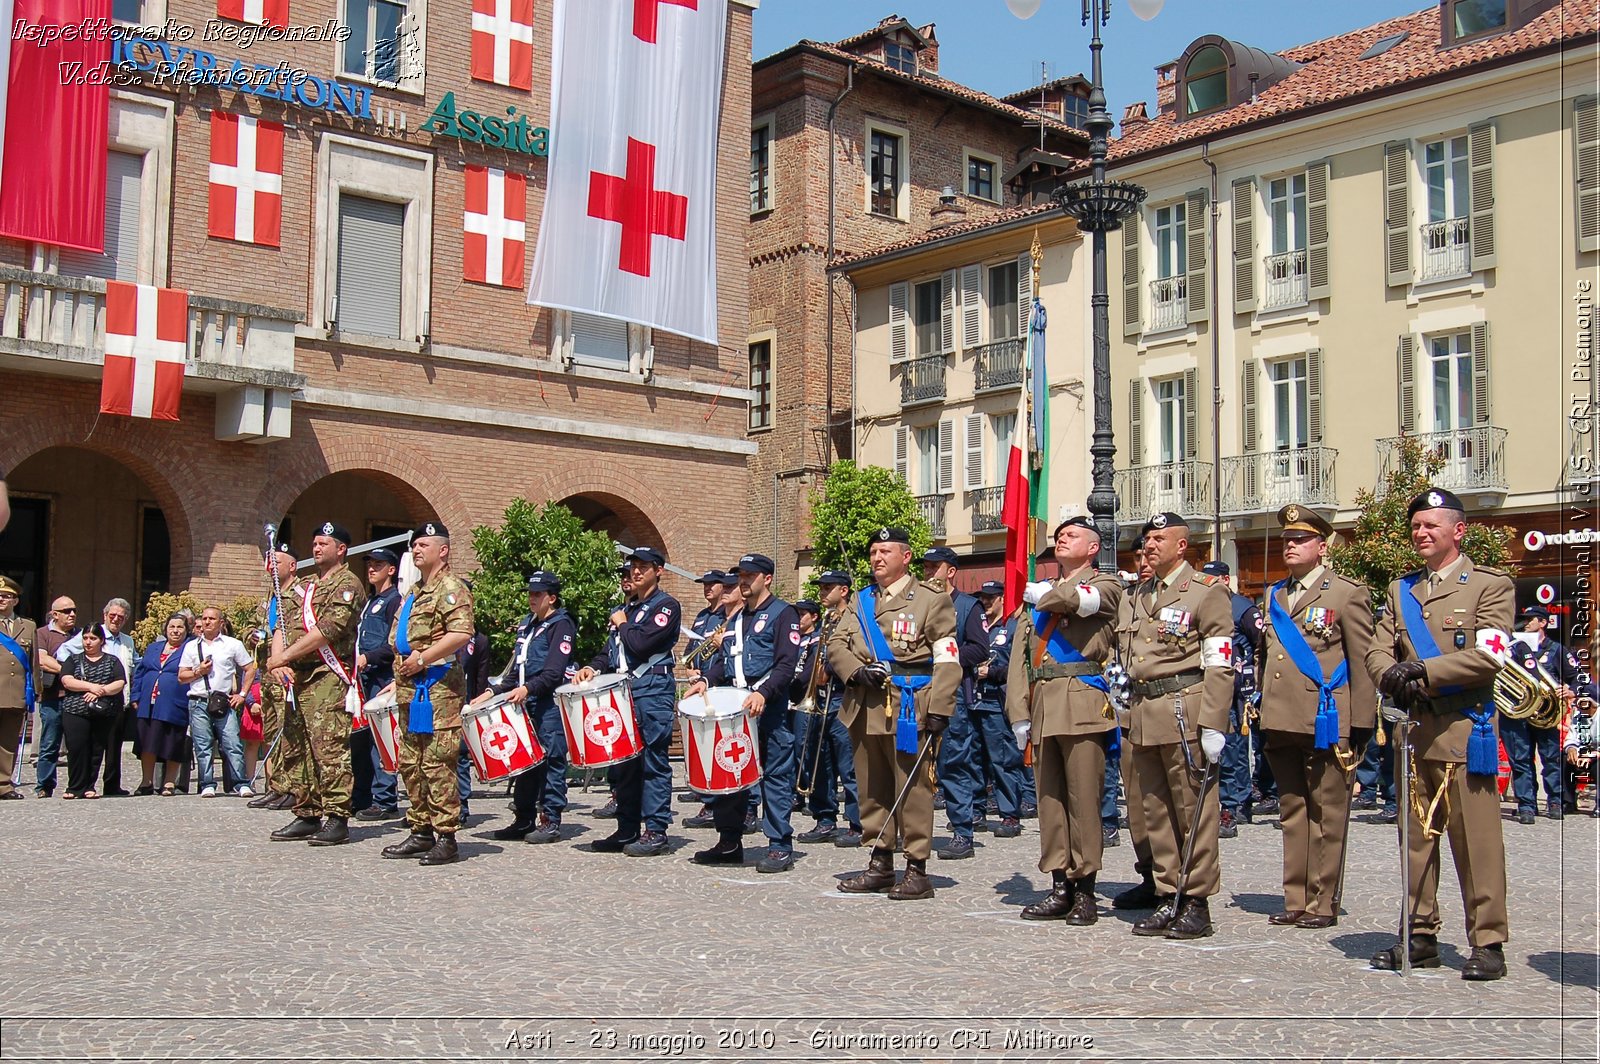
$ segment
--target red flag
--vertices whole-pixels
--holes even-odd
[[[220,18],[252,24],[265,24],[282,29],[288,27],[289,0],[218,0],[217,13]]]
[[[465,168],[464,255],[464,276],[466,280],[500,286],[520,288],[523,282],[526,233],[526,178],[522,175],[488,167],[469,165]]]
[[[529,90],[532,82],[533,0],[472,0],[470,75],[473,79]]]
[[[13,36],[10,45],[11,61],[4,128],[3,160],[0,164],[0,235],[93,252],[103,251],[109,111],[108,69],[111,42],[109,34],[85,33],[83,27],[110,25],[111,0],[14,0],[14,24],[37,32]],[[49,31],[54,27],[73,28],[70,40]]]
[[[212,113],[208,211],[208,236],[276,247],[280,245],[284,132],[283,124],[217,111]]]
[[[178,421],[187,345],[188,292],[117,281],[106,281],[106,348],[100,411],[104,413]]]

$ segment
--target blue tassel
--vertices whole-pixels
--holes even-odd
[[[1339,743],[1339,718],[1336,705],[1330,692],[1323,691],[1315,721],[1314,748],[1320,750],[1329,750]]]
[[[433,718],[433,707],[427,687],[419,684],[410,705],[408,715],[408,731],[415,735],[430,735],[434,733]]]
[[[1493,711],[1480,710],[1466,714],[1474,723],[1467,747],[1467,772],[1471,775],[1498,777],[1499,768],[1498,745],[1493,725]]]
[[[1107,758],[1119,758],[1121,749],[1121,731],[1120,727],[1114,727],[1108,732],[1107,753]]]
[[[913,697],[909,691],[903,691],[900,712],[897,719],[896,736],[896,750],[901,753],[914,754],[918,753],[918,731]]]

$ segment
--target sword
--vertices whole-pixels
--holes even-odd
[[[1174,904],[1180,903],[1185,894],[1190,875],[1192,859],[1203,808],[1210,792],[1220,778],[1220,763],[1207,764],[1202,780],[1188,831],[1185,838]]]
[[[1398,969],[1402,977],[1411,971],[1410,953],[1411,937],[1409,826],[1410,816],[1410,741],[1409,732],[1412,725],[1409,712],[1393,704],[1391,700],[1386,699],[1379,705],[1383,719],[1394,724],[1393,774],[1396,791],[1402,883],[1400,921],[1400,961]]]
[[[1187,766],[1191,772],[1195,770],[1195,764],[1187,734],[1187,723],[1183,708],[1183,700],[1182,695],[1180,691],[1174,701],[1174,711],[1177,724],[1182,752]]]
[[[919,754],[907,774],[906,783],[901,789],[886,817],[884,824],[873,843],[873,849],[880,848],[885,834],[895,819],[911,788],[916,784],[917,775],[933,744],[934,734],[930,733],[924,737]]]

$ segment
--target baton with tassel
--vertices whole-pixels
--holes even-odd
[[[275,559],[277,551],[277,527],[269,522],[264,525],[264,531],[267,541],[267,566],[272,586],[272,599],[277,605],[268,634],[268,658],[272,656],[274,639],[281,629],[283,622],[282,590]],[[265,773],[265,768],[274,754],[286,727],[288,715],[286,711],[280,718],[279,727],[264,756],[258,760],[255,773],[250,782],[253,790],[257,780]],[[283,684],[286,706],[294,703],[293,689],[289,684]]]

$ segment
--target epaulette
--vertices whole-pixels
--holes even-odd
[[[1189,578],[1193,581],[1198,582],[1206,586],[1214,586],[1220,582],[1221,578],[1210,574],[1196,572]]]
[[[1509,578],[1509,574],[1504,569],[1486,565],[1481,565],[1474,563],[1474,568],[1476,571]]]

